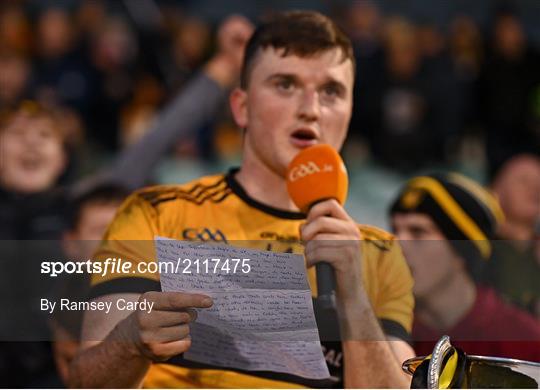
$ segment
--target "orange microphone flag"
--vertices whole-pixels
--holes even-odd
[[[342,205],[345,203],[348,189],[348,178],[346,168],[340,156],[335,149],[328,145],[324,144],[318,144],[302,150],[291,162],[288,167],[286,180],[289,194],[294,203],[303,213],[307,213],[309,209],[314,203],[331,198],[335,199]]]

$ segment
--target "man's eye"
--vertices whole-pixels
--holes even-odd
[[[281,80],[276,83],[278,89],[285,91],[289,91],[292,90],[293,86],[293,82],[291,80],[283,79],[285,80]]]
[[[52,131],[46,130],[42,130],[37,134],[43,139],[48,139],[53,138],[54,134]]]
[[[324,87],[323,92],[328,96],[334,97],[339,95],[340,93],[339,88],[333,85],[329,85]]]
[[[24,129],[20,128],[9,128],[9,127],[5,130],[5,134],[7,134],[15,136],[20,136],[18,137],[24,136],[25,132],[24,133]]]
[[[424,237],[425,232],[421,229],[411,229],[410,232],[410,234],[413,239],[422,240]]]

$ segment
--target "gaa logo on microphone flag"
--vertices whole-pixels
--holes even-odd
[[[324,164],[321,169],[314,161],[310,161],[305,164],[300,164],[293,167],[289,173],[288,179],[292,182],[304,177],[315,173],[324,172],[332,172],[334,169],[333,165],[329,164]]]
[[[289,172],[289,177],[288,175],[289,180],[293,182],[308,175],[318,172],[320,172],[320,168],[312,161],[311,161],[306,164],[300,164],[296,166]]]

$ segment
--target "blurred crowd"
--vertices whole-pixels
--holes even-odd
[[[539,150],[539,117],[538,105],[539,89],[538,56],[531,48],[517,14],[512,9],[502,7],[495,10],[487,30],[482,29],[467,15],[456,16],[450,23],[447,32],[428,22],[415,25],[400,17],[381,17],[372,3],[357,3],[351,7],[347,22],[347,28],[356,46],[358,60],[356,106],[352,127],[353,134],[366,137],[374,157],[393,168],[403,170],[424,167],[432,163],[450,163],[456,156],[456,151],[469,134],[483,137],[489,173],[493,174],[508,157],[519,152]]]
[[[371,159],[401,172],[408,172],[431,165],[454,163],[463,150],[471,150],[487,162],[488,173],[492,175],[508,157],[520,152],[540,150],[540,86],[539,59],[527,37],[517,8],[495,4],[488,26],[481,26],[472,18],[464,14],[455,16],[446,27],[427,21],[413,23],[400,15],[383,15],[376,2],[362,1],[344,4],[333,11],[335,18],[353,40],[357,61],[355,107],[349,139],[351,145],[360,144]],[[99,0],[70,3],[70,7],[51,6],[56,2],[42,3],[12,0],[2,3],[0,10],[0,109],[9,109],[24,97],[30,97],[45,105],[59,108],[76,158],[72,160],[71,179],[86,173],[144,134],[161,109],[185,84],[216,50],[215,25],[182,11],[181,2],[126,2]],[[233,126],[224,103],[222,115],[199,127],[193,136],[178,140],[172,155],[211,161],[238,155],[241,135]]]
[[[184,12],[182,2],[93,0],[70,3],[71,7],[42,6],[22,0],[11,0],[0,3],[0,240],[61,239],[64,252],[90,256],[93,248],[77,247],[99,239],[127,192],[155,180],[151,171],[160,159],[178,157],[213,163],[236,158],[241,152],[242,133],[233,123],[227,108],[226,91],[233,86],[241,63],[239,53],[252,28],[248,20],[238,17],[231,23],[219,26]],[[482,26],[465,14],[454,17],[446,28],[428,21],[415,23],[399,15],[385,15],[373,1],[345,2],[332,15],[352,39],[356,56],[355,105],[345,152],[352,152],[352,164],[365,159],[406,175],[436,166],[449,167],[465,155],[480,158],[505,216],[495,237],[503,241],[483,277],[503,299],[531,317],[540,318],[540,221],[540,59],[521,24],[519,10],[507,5],[494,7],[489,26]],[[2,383],[12,386],[60,386],[47,343],[1,343],[0,358],[2,372],[17,372],[24,376]],[[50,332],[63,333],[71,322],[74,330],[55,345],[55,357],[63,380],[67,375],[67,365],[76,350],[80,318],[57,318]],[[2,294],[14,296],[24,286],[16,279],[2,285]],[[452,277],[450,268],[442,279]],[[81,285],[69,287],[74,294]]]

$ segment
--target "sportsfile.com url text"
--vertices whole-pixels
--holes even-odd
[[[205,274],[234,274],[241,273],[248,274],[251,270],[250,259],[243,258],[243,259],[236,258],[226,259],[213,258],[207,259],[197,259],[179,258],[175,261],[168,261],[156,262],[154,261],[133,263],[132,261],[126,260],[119,258],[108,258],[103,261],[94,261],[90,260],[84,261],[45,261],[41,262],[41,273],[53,277],[63,274],[98,274],[104,277],[109,274],[144,274],[149,273],[153,274],[160,273]]]

